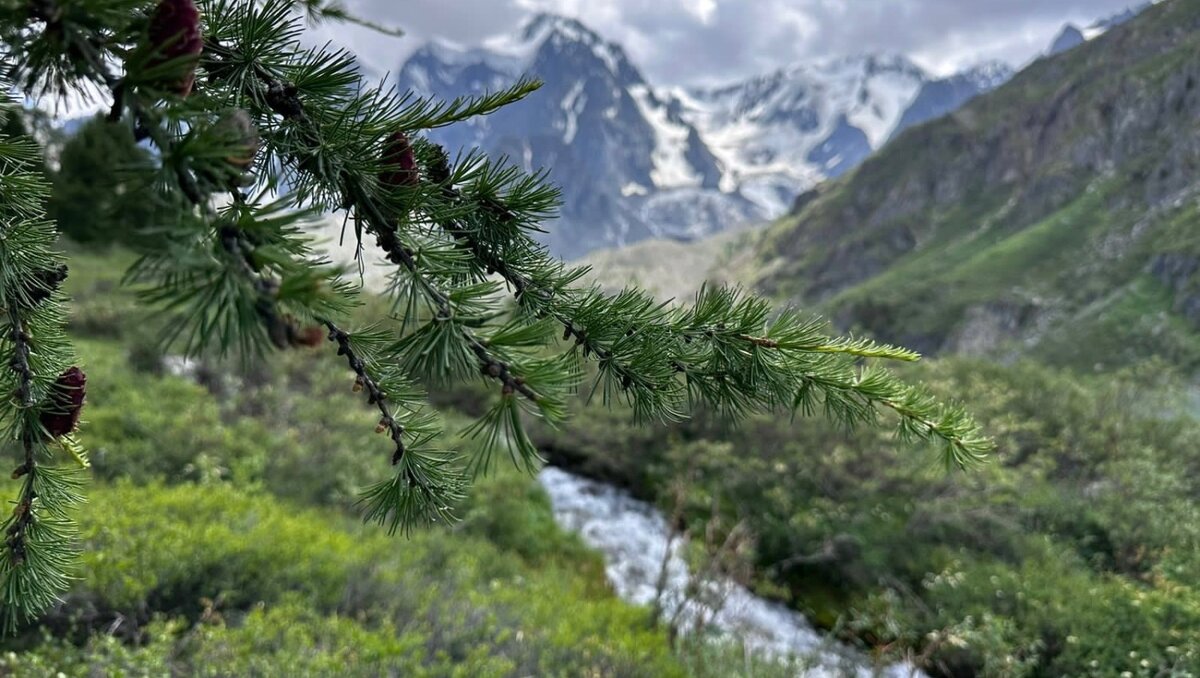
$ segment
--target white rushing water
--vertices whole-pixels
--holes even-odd
[[[652,605],[663,582],[660,606],[669,617],[677,612],[682,631],[694,627],[698,617],[709,620],[708,629],[741,640],[750,651],[769,657],[800,659],[801,675],[814,678],[829,676],[885,676],[889,678],[919,677],[925,675],[903,663],[881,668],[870,668],[867,659],[816,631],[802,615],[782,605],[762,599],[734,581],[694,581],[683,556],[685,544],[673,539],[665,518],[654,507],[608,485],[592,481],[549,466],[538,477],[550,498],[557,523],[580,534],[587,544],[603,553],[608,578],[621,598],[638,605]],[[715,611],[695,599],[722,600]],[[695,596],[694,587],[703,586],[709,596]]]

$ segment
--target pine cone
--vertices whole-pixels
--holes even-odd
[[[85,398],[86,374],[78,367],[71,367],[58,377],[47,399],[46,408],[40,413],[40,423],[51,438],[57,438],[72,433],[78,424]]]
[[[23,285],[31,308],[35,308],[50,298],[61,286],[68,276],[68,267],[64,264],[51,269],[42,269],[35,271],[29,280]]]
[[[327,340],[326,332],[323,327],[315,325],[311,325],[298,330],[293,340],[295,345],[313,348],[320,346]]]
[[[450,165],[450,158],[444,147],[438,145],[433,146],[434,155],[429,167],[429,178],[436,184],[442,185],[449,182],[451,172]]]
[[[200,15],[192,0],[161,0],[151,16],[148,35],[150,46],[155,52],[148,66],[154,67],[186,57],[183,73],[178,79],[162,85],[182,97],[189,96],[194,84],[196,64],[203,47],[203,40],[200,22]]]
[[[402,132],[395,132],[389,136],[384,145],[381,158],[386,168],[380,175],[380,181],[385,187],[394,188],[413,186],[420,182],[420,172],[414,155],[412,146],[407,136]]]
[[[237,152],[225,157],[226,161],[231,165],[244,172],[251,169],[261,145],[261,139],[257,128],[248,113],[242,108],[229,110],[221,116],[214,128],[221,140],[237,148]]]
[[[254,185],[254,177],[250,173],[261,145],[261,139],[258,130],[250,116],[245,110],[239,108],[226,110],[204,134],[205,139],[209,141],[215,146],[227,150],[227,155],[212,166],[205,166],[198,168],[199,175],[206,181],[222,189],[230,189],[242,186]],[[234,238],[246,236],[233,230]]]

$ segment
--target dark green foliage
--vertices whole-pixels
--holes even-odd
[[[339,366],[315,351],[286,353],[267,373],[244,373],[234,364],[197,366],[198,384],[182,378],[136,371],[127,361],[128,346],[110,339],[78,341],[96,389],[90,394],[88,430],[98,482],[82,520],[84,566],[65,602],[8,645],[15,653],[0,655],[0,671],[13,675],[104,673],[209,675],[218,666],[222,675],[321,676],[331,671],[368,677],[392,670],[408,675],[649,675],[790,675],[784,668],[758,661],[747,664],[739,648],[684,644],[672,650],[664,633],[650,627],[646,612],[613,600],[599,557],[556,527],[547,499],[529,476],[507,468],[481,481],[457,511],[463,518],[454,531],[417,529],[400,544],[371,528],[356,526],[350,513],[359,487],[376,477],[375,465],[360,452],[374,437],[360,425],[364,410]],[[91,299],[105,286],[100,261],[83,255],[70,292]]]
[[[969,405],[1000,438],[997,462],[965,476],[948,476],[878,431],[848,433],[817,418],[750,418],[735,428],[708,414],[671,428],[638,424],[628,411],[609,412],[597,402],[561,432],[537,427],[531,435],[542,456],[625,486],[671,510],[673,481],[688,480],[687,514],[694,525],[704,524],[716,503],[727,526],[746,519],[756,537],[757,588],[809,612],[814,619],[868,645],[930,650],[937,666],[979,669],[985,675],[1110,675],[1113,667],[1187,667],[1196,660],[1186,634],[1197,615],[1193,583],[1200,574],[1195,477],[1200,477],[1200,428],[1184,417],[1195,403],[1157,368],[1116,378],[1073,378],[1032,363],[1006,367],[956,360],[902,374],[936,393],[971,393]],[[199,383],[135,372],[126,362],[127,346],[87,340],[80,349],[95,386],[89,403],[89,435],[97,477],[261,487],[290,501],[338,509],[355,505],[357,488],[374,481],[377,465],[360,451],[376,437],[360,425],[366,406],[355,401],[350,374],[318,352],[288,352],[267,372],[246,374],[216,365],[198,368]],[[524,475],[507,471],[475,488],[458,508],[458,531],[483,538],[531,563],[566,563],[602,582],[598,564],[573,541],[557,536],[543,497]],[[68,290],[79,298],[95,299],[104,282],[86,280],[104,267],[84,257]],[[443,393],[442,409],[486,410],[488,390]],[[451,414],[451,427],[470,419]]]
[[[62,257],[53,247],[56,236],[53,224],[45,220],[41,207],[48,191],[37,173],[38,148],[28,139],[4,138],[0,140],[0,355],[4,358],[0,379],[0,442],[12,465],[12,511],[2,522],[4,545],[0,552],[0,626],[6,632],[51,605],[69,585],[75,552],[73,513],[81,500],[82,477],[75,463],[86,464],[70,431],[53,410],[61,409],[56,387],[58,379],[75,361],[63,330]],[[0,101],[0,117],[13,115],[13,102]]]
[[[52,190],[47,207],[48,216],[56,222],[59,232],[76,242],[94,246],[129,245],[134,243],[166,216],[153,202],[145,199],[146,187],[138,185],[134,170],[150,162],[150,151],[137,145],[130,130],[97,117],[85,122],[63,145],[58,158],[58,168],[51,177]]]

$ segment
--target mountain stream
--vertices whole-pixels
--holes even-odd
[[[757,596],[733,581],[707,578],[702,582],[690,573],[684,555],[686,545],[679,538],[672,539],[668,523],[657,509],[614,487],[578,476],[554,467],[546,467],[538,478],[551,500],[555,517],[560,526],[579,534],[588,545],[603,553],[608,579],[619,597],[635,604],[653,606],[656,600],[666,615],[675,616],[682,632],[695,628],[697,620],[706,620],[705,629],[722,638],[739,640],[748,652],[764,657],[795,661],[798,675],[810,678],[849,676],[896,678],[925,677],[922,673],[906,663],[874,668],[866,657],[815,630],[801,613]],[[694,594],[698,587],[705,587],[706,596]],[[720,605],[708,606],[705,601],[723,601]]]

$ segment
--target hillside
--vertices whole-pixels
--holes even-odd
[[[1152,354],[1191,367],[1200,366],[1200,192],[1196,171],[1200,164],[1200,1],[1170,0],[1066,52],[1037,61],[1006,84],[948,116],[908,130],[841,180],[825,185],[764,234],[755,245],[754,263],[743,269],[759,288],[778,297],[834,312],[835,322],[928,352],[1006,355],[1019,352],[1082,367],[1121,365]]]

